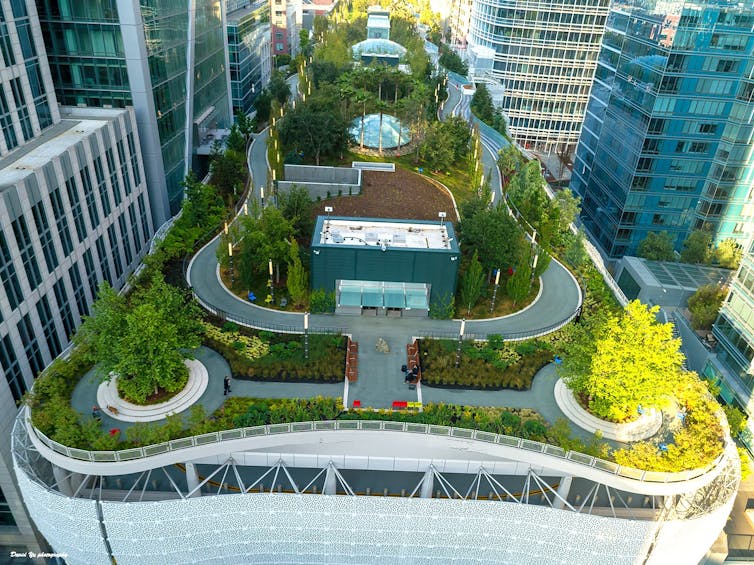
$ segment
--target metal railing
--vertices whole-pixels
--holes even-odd
[[[362,420],[327,420],[275,424],[226,430],[178,439],[153,445],[116,451],[91,451],[67,447],[52,440],[28,423],[38,439],[53,451],[73,459],[100,463],[132,461],[189,448],[219,443],[226,441],[288,433],[348,430],[383,431],[401,432],[467,439],[506,446],[547,455],[572,462],[625,478],[652,483],[674,483],[687,481],[703,475],[716,467],[725,457],[724,453],[718,456],[714,462],[703,468],[676,473],[647,471],[623,466],[613,462],[532,440],[477,430],[437,425],[405,422]],[[25,410],[21,410],[19,417],[25,418]]]
[[[218,318],[250,328],[265,331],[292,334],[305,334],[303,314],[298,317],[300,323],[294,324],[282,324],[262,322],[222,310],[211,305],[192,292],[195,299],[203,308]],[[343,335],[349,332],[343,327],[318,326],[309,324],[308,332],[312,334],[322,334]]]

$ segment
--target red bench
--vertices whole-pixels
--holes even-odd
[[[393,401],[392,406],[393,409],[403,409],[407,408],[409,402],[405,401]]]
[[[359,400],[354,400],[353,403],[353,408],[361,408],[361,401]]]

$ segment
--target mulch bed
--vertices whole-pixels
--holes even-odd
[[[447,214],[446,221],[453,222],[457,221],[452,201],[448,194],[418,174],[396,167],[395,173],[372,171],[362,171],[362,191],[360,195],[335,197],[315,203],[315,215],[325,215],[324,206],[333,206],[333,215],[340,216],[427,220],[434,221],[438,220],[438,212],[443,211]]]

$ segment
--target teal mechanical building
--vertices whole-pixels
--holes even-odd
[[[447,303],[455,294],[460,256],[459,246],[451,223],[410,220],[333,217],[318,216],[312,239],[311,282],[313,289],[323,289],[336,294],[336,313],[384,316],[426,316],[431,305]]]

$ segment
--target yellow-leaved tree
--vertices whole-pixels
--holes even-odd
[[[638,414],[639,406],[648,407],[661,404],[674,392],[683,376],[682,365],[684,357],[680,350],[680,340],[673,338],[671,324],[659,323],[656,318],[659,307],[648,307],[637,300],[628,304],[620,315],[608,317],[582,329],[572,343],[566,349],[561,367],[561,375],[568,387],[588,403],[589,410],[598,417],[615,422],[627,421]]]

